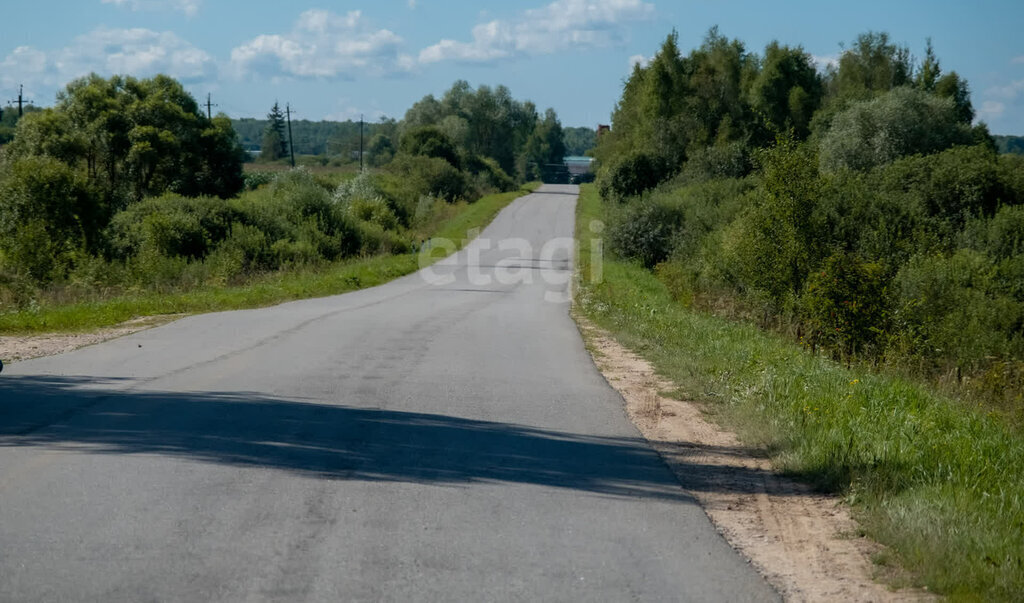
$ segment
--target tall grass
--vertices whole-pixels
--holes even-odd
[[[584,185],[578,208],[577,225],[580,244],[577,308],[641,355],[680,387],[676,396],[704,402],[708,411],[737,432],[747,442],[769,450],[780,468],[827,491],[839,493],[852,505],[868,536],[891,547],[918,583],[935,592],[967,599],[1015,600],[1024,592],[1024,438],[996,417],[967,407],[916,382],[855,367],[849,369],[824,357],[809,353],[787,338],[762,331],[749,324],[732,322],[692,310],[673,300],[663,283],[640,265],[605,258],[602,283],[589,281],[591,236],[586,226],[605,215],[596,188]]]
[[[117,324],[136,317],[166,314],[209,312],[266,306],[297,299],[331,295],[378,285],[420,269],[418,254],[413,253],[343,260],[322,266],[309,266],[254,275],[240,285],[215,285],[199,283],[192,287],[177,287],[162,291],[140,291],[111,294],[101,291],[69,296],[58,290],[52,290],[29,308],[0,313],[0,333],[9,334],[88,330]],[[515,199],[536,189],[538,183],[531,183],[518,191],[485,196],[473,203],[446,204],[441,215],[417,229],[415,234],[421,238],[433,236],[449,238],[461,247],[468,230],[485,227],[501,210]]]

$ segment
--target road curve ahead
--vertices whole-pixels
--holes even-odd
[[[202,315],[64,355],[9,365],[0,379],[0,599],[21,601],[460,600],[774,600],[778,596],[723,540],[628,421],[619,398],[595,369],[568,314],[569,247],[561,238],[572,236],[577,187],[547,186],[507,207],[473,245],[429,270],[373,289],[257,310]]]

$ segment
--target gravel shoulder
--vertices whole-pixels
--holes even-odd
[[[81,333],[51,333],[40,335],[0,335],[0,360],[5,363],[15,362],[65,353],[168,323],[185,316],[180,314],[176,315],[151,316],[133,319],[115,326]]]
[[[769,460],[763,454],[742,445],[736,436],[705,420],[699,404],[669,399],[658,393],[675,389],[671,383],[659,376],[648,362],[622,346],[606,332],[576,313],[575,318],[595,362],[611,386],[623,396],[629,417],[677,476],[682,486],[698,500],[718,531],[789,601],[920,601],[934,598],[922,591],[893,591],[874,580],[876,569],[870,558],[883,550],[879,545],[859,536],[857,524],[838,498],[815,493],[807,486],[774,473]]]

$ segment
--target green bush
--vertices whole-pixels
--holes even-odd
[[[466,168],[476,179],[479,184],[478,188],[496,192],[507,192],[515,189],[515,181],[499,165],[493,158],[471,155],[465,162]]]
[[[630,197],[640,195],[644,192],[653,188],[669,176],[672,172],[672,167],[661,157],[646,152],[638,151],[629,154],[617,159],[599,172],[597,179],[599,190],[602,197],[607,200],[617,200],[622,201]]]
[[[411,129],[400,138],[399,152],[409,155],[442,159],[457,170],[462,166],[458,148],[447,135],[438,128],[433,126],[422,126]]]
[[[688,181],[700,181],[725,178],[742,178],[749,174],[753,168],[749,148],[741,142],[733,142],[727,144],[701,148],[691,153],[682,170],[682,177]]]
[[[879,264],[865,261],[851,254],[837,253],[827,258],[819,270],[811,273],[807,281],[806,289],[801,298],[801,313],[808,328],[807,341],[812,347],[820,345],[827,347],[846,357],[851,357],[869,350],[877,353],[877,344],[881,336],[888,332],[888,316],[886,282],[885,272]]]
[[[675,239],[684,225],[684,213],[681,207],[664,199],[642,202],[627,207],[614,221],[609,231],[609,237],[612,250],[621,258],[637,260],[647,268],[651,268],[667,259],[671,253]]]
[[[361,244],[360,255],[365,256],[410,253],[413,249],[413,245],[408,239],[373,222],[363,222],[358,225]]]
[[[432,157],[399,154],[387,167],[381,187],[387,196],[395,200],[398,205],[413,212],[422,194],[443,198],[451,202],[461,199],[473,199],[477,196],[470,186],[465,173],[458,170],[445,160]]]
[[[821,255],[822,242],[814,227],[813,214],[820,197],[822,183],[818,177],[815,157],[809,145],[782,141],[775,149],[760,151],[756,157],[763,173],[759,185],[748,197],[748,202],[735,221],[724,230],[723,252],[726,269],[739,289],[769,303],[772,310],[778,311],[790,305],[803,289],[806,277]]]
[[[951,255],[916,256],[899,271],[894,282],[897,325],[902,335],[905,352],[915,356],[947,359],[963,370],[970,372],[984,367],[992,360],[1022,357],[1022,326],[1024,322],[1024,305],[1010,297],[993,292],[992,283],[995,267],[987,257],[973,250],[960,250]]]
[[[227,201],[210,197],[188,198],[173,194],[166,194],[159,197],[151,198],[135,204],[114,216],[108,230],[108,236],[113,257],[123,259],[147,249],[166,256],[178,256],[194,259],[203,258],[215,247],[229,235],[232,224],[240,218],[240,214]]]
[[[100,203],[79,172],[54,158],[42,156],[29,156],[0,164],[0,252],[9,268],[40,283],[63,279],[74,265],[76,257],[87,253],[99,244],[98,226],[102,211]]]
[[[975,141],[969,126],[961,121],[953,100],[910,87],[899,87],[875,99],[855,103],[834,117],[830,128],[821,139],[820,156],[823,170],[832,171],[843,169],[866,170],[889,163],[903,156],[934,153],[958,144],[969,145]]]
[[[268,184],[274,181],[276,173],[269,171],[252,171],[246,173],[244,177],[244,184],[245,190],[251,191]]]
[[[1001,178],[999,162],[994,152],[983,146],[953,148],[934,155],[909,157],[889,165],[879,175],[879,185],[882,190],[903,193],[908,196],[907,202],[921,205],[927,216],[950,221],[956,230],[970,216],[982,214],[988,216],[992,215],[1001,203],[1015,201],[1015,195]]]

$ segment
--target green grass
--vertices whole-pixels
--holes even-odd
[[[16,334],[81,331],[110,326],[138,317],[172,314],[187,314],[268,306],[292,300],[338,294],[358,289],[375,286],[416,271],[421,267],[417,253],[353,259],[320,267],[283,271],[255,276],[244,284],[235,286],[204,286],[186,291],[154,292],[141,291],[107,298],[98,292],[95,299],[71,303],[45,304],[37,307],[0,314],[0,334]],[[531,183],[519,191],[485,196],[474,203],[453,205],[445,220],[435,225],[437,231],[420,234],[451,239],[461,249],[468,230],[485,227],[506,206],[515,199],[535,189],[539,184]]]
[[[782,470],[827,490],[845,495],[869,537],[889,546],[917,583],[957,599],[1014,600],[1024,594],[1024,439],[1002,421],[906,379],[843,366],[807,352],[789,340],[754,327],[693,311],[674,301],[662,283],[640,266],[605,258],[602,282],[591,282],[591,220],[602,218],[603,208],[594,186],[584,186],[577,212],[577,234],[581,244],[576,300],[578,310],[646,359],[681,388],[673,395],[702,402],[710,414],[737,432],[745,442],[766,448]]]

